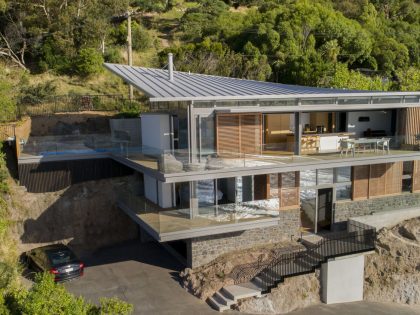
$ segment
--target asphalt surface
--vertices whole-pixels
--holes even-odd
[[[133,304],[135,309],[135,314],[210,314],[214,315],[219,313],[213,310],[204,302],[196,298],[181,287],[177,275],[182,266],[158,244],[154,243],[142,244],[136,241],[127,243],[117,246],[100,250],[92,256],[83,258],[87,266],[83,277],[64,284],[73,294],[80,295],[93,302],[98,302],[100,297],[117,297]],[[357,302],[352,303],[329,305],[322,304],[295,311],[288,314],[293,315],[389,315],[420,315],[420,308],[386,303]],[[231,310],[230,314],[240,314]]]

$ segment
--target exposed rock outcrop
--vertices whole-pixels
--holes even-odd
[[[15,223],[13,227],[13,232],[19,243],[19,251],[26,251],[32,248],[56,242],[68,243],[81,254],[95,250],[101,247],[110,245],[137,237],[138,233],[137,226],[123,211],[116,207],[116,198],[115,185],[127,185],[136,180],[132,175],[124,178],[116,178],[91,181],[73,185],[60,191],[44,193],[30,193],[22,186],[12,186],[11,199],[12,219]]]
[[[277,288],[272,289],[271,293],[261,298],[254,298],[241,301],[239,303],[236,307],[239,311],[248,313],[259,314],[265,314],[269,313],[274,314],[282,314],[290,312],[297,309],[320,303],[320,274],[318,270],[317,272],[285,279],[284,283],[280,284]]]
[[[375,301],[393,302],[407,304],[420,304],[420,218],[405,221],[390,229],[384,228],[379,232],[377,240],[377,250],[375,254],[366,256],[365,267],[365,290],[364,294],[366,300]]]

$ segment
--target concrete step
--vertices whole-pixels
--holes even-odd
[[[213,296],[214,299],[219,303],[230,307],[235,304],[237,303],[224,294],[223,290],[219,290],[221,291],[215,293]]]
[[[257,276],[258,277],[254,277],[250,282],[254,285],[261,291],[265,291],[266,289],[264,284],[262,280],[262,279]]]
[[[212,296],[207,299],[208,304],[214,309],[220,312],[222,312],[230,309],[230,306],[223,305],[223,304],[218,302],[214,297],[215,296]]]
[[[236,302],[241,299],[252,297],[257,297],[261,296],[261,289],[253,283],[251,282],[243,283],[243,284],[227,286],[223,288],[222,287],[223,295],[235,301]]]

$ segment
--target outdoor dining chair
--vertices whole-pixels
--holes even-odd
[[[350,152],[351,152],[353,157],[355,154],[355,144],[351,141],[348,139],[343,139],[341,140],[340,141],[340,156],[342,157],[345,152],[346,157],[349,151]]]
[[[391,138],[381,138],[377,143],[378,150],[381,149],[384,154],[386,152],[388,155],[390,151],[390,144]]]

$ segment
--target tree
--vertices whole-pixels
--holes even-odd
[[[387,90],[390,88],[390,84],[385,82],[380,76],[369,77],[362,74],[362,73],[351,70],[348,70],[347,65],[341,63],[336,66],[335,70],[331,76],[327,75],[319,79],[318,85],[331,88],[365,90]]]
[[[75,60],[74,65],[75,73],[81,76],[85,77],[101,72],[104,61],[102,54],[96,50],[92,48],[85,48],[81,49]]]
[[[400,69],[396,71],[396,75],[398,79],[396,88],[401,91],[420,91],[420,69],[413,67],[408,68],[410,69],[404,70]]]

